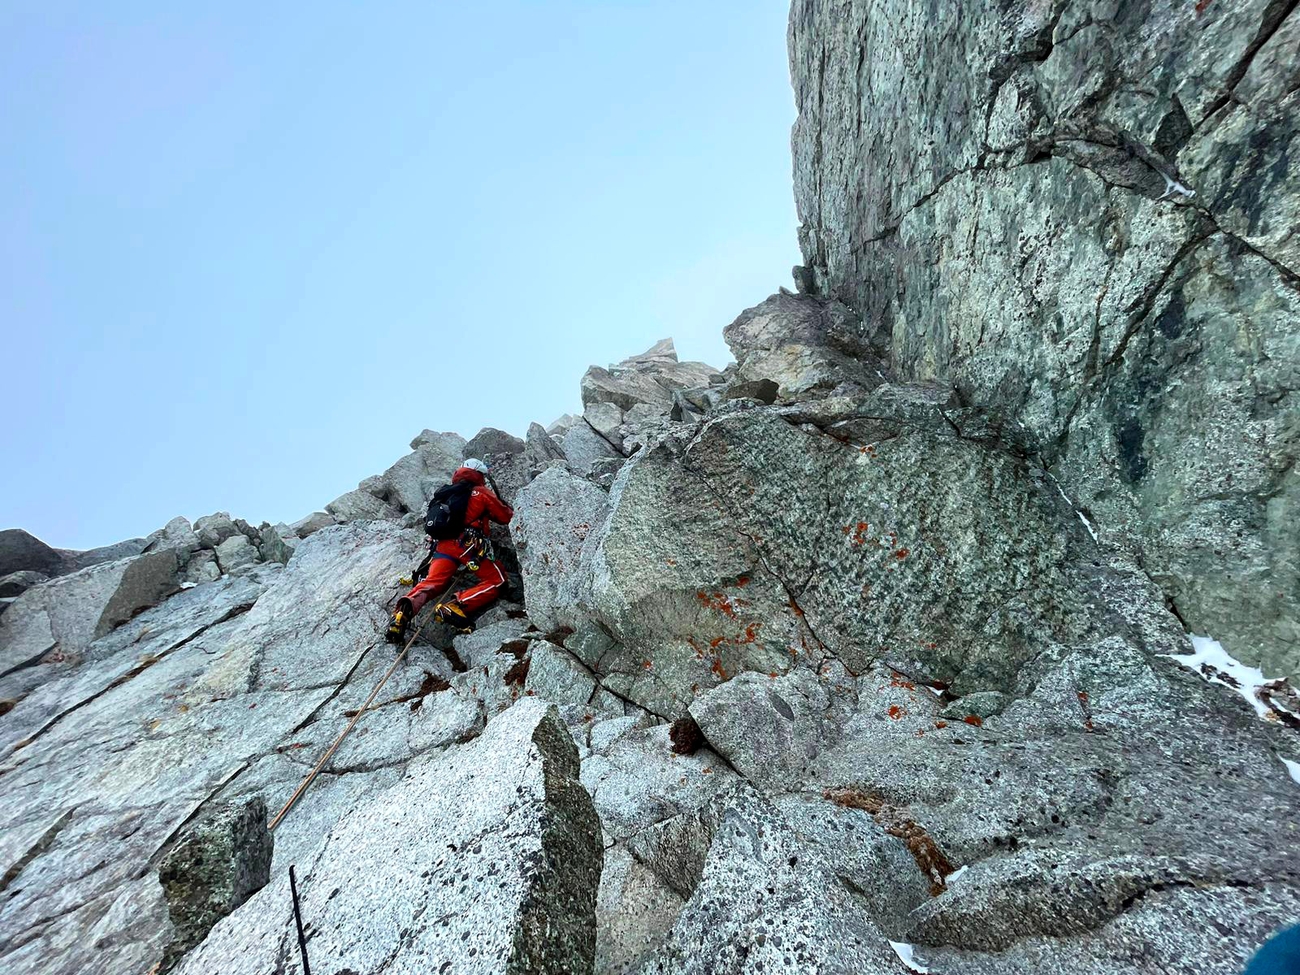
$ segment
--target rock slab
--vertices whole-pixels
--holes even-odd
[[[599,822],[590,796],[580,783],[577,747],[553,708],[529,698],[493,720],[479,739],[411,769],[405,780],[359,806],[334,829],[307,864],[300,864],[299,890],[304,918],[313,932],[309,944],[313,970],[321,975],[364,972],[534,973],[556,975],[591,972],[595,953],[595,901],[603,859]],[[236,975],[270,972],[296,947],[287,877],[281,877],[220,924],[177,971],[186,975],[222,970]]]

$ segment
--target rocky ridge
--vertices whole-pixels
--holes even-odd
[[[1298,761],[1296,703],[1283,682],[1257,702],[1273,720],[1263,722],[1239,695],[1179,665],[1188,638],[1155,583],[1122,549],[1099,542],[1050,474],[944,386],[891,382],[820,325],[847,313],[821,299],[779,293],[726,330],[738,362],[723,372],[679,364],[665,345],[584,380],[585,413],[552,434],[535,424],[525,441],[488,429],[471,440],[426,431],[388,472],[362,482],[353,499],[253,538],[226,516],[168,524],[137,555],[37,583],[5,615],[1,780],[7,789],[0,950],[8,971],[139,970],[182,956],[186,945],[158,873],[196,846],[192,824],[221,808],[279,808],[392,661],[379,633],[398,581],[420,555],[419,499],[467,453],[489,456],[518,514],[500,546],[519,571],[512,594],[466,636],[427,624],[406,662],[275,836],[270,882],[181,958],[179,972],[292,970],[297,964],[285,869],[297,863],[315,971],[391,971],[446,961],[465,971],[900,971],[897,943],[932,971],[1036,972],[1050,955],[1060,971],[1235,970],[1258,942],[1300,906],[1300,789],[1283,760]],[[289,555],[229,564],[234,538],[260,553],[272,531]],[[184,586],[185,569],[210,550],[217,577]]]
[[[1023,317],[989,223],[980,263],[919,261],[909,219],[951,235],[964,219],[1015,205],[1055,229],[1024,252],[1039,261],[1069,240],[1076,189],[1031,194],[985,161],[905,206],[902,222],[874,242],[880,201],[911,172],[864,149],[872,138],[921,164],[967,137],[944,129],[922,153],[876,100],[892,84],[916,120],[967,119],[990,58],[997,110],[1075,119],[1117,111],[1123,26],[1135,48],[1187,43],[1198,85],[1226,76],[1177,10],[1154,32],[1119,22],[1134,13],[1056,3],[1007,16],[975,7],[967,20],[916,20],[902,4],[797,2],[792,10],[796,175],[807,259],[801,294],[776,293],[724,330],[736,362],[721,371],[678,361],[670,341],[582,378],[583,411],[517,437],[487,428],[471,439],[425,429],[393,466],[295,524],[254,527],[223,514],[167,527],[95,564],[14,561],[18,589],[0,624],[0,962],[11,972],[300,970],[286,868],[296,863],[313,972],[628,972],[1236,973],[1265,938],[1300,912],[1300,715],[1284,641],[1255,674],[1187,628],[1202,626],[1235,650],[1296,624],[1285,599],[1258,626],[1187,594],[1221,583],[1246,601],[1265,562],[1285,577],[1285,491],[1156,492],[1153,474],[1172,458],[1146,441],[1141,489],[1114,481],[1116,449],[1086,398],[1147,409],[1116,366],[1082,383],[1055,359],[1046,317]],[[248,810],[279,810],[393,662],[380,629],[424,543],[418,525],[426,497],[466,455],[486,458],[517,519],[494,539],[511,573],[510,594],[464,636],[427,623],[387,686],[272,837],[253,828]],[[1245,554],[1216,577],[1165,557],[1150,511],[1163,502],[1166,517],[1241,518]],[[1154,208],[1136,147],[1108,155],[1057,132],[1034,170],[1107,180],[1110,205]],[[941,330],[974,327],[950,276],[965,266],[972,295],[997,284],[995,337],[919,354]],[[1296,19],[1277,4],[1226,79],[1246,98]],[[1177,388],[1239,402],[1247,384],[1202,334],[1198,379],[1183,373]],[[1291,342],[1296,318],[1269,317],[1286,289],[1259,291],[1243,271],[1238,321]],[[969,53],[973,76],[918,87],[915,68],[955,49]],[[1099,74],[1063,67],[1075,33],[1102,38]],[[1259,12],[1240,4],[1214,12],[1226,50]],[[1033,411],[1083,388],[1065,437]],[[1145,314],[1123,320],[1128,351],[1148,340]],[[1181,409],[1178,436],[1195,445],[1204,414]],[[1231,443],[1244,427],[1201,426],[1208,446]],[[1240,249],[1214,288],[1255,259]],[[1225,310],[1208,303],[1196,319],[1220,328]],[[1095,465],[1070,466],[1070,449],[1098,451]],[[1285,432],[1285,396],[1263,418]],[[1135,249],[1127,267],[1139,278],[1153,266]],[[1064,98],[1102,78],[1096,100]],[[1265,350],[1249,382],[1268,383]]]

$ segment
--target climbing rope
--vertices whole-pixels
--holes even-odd
[[[400,664],[420,633],[420,628],[413,625],[416,621],[413,617],[412,622],[414,632],[392,664],[361,707],[357,710],[348,724],[270,823],[269,830],[274,830],[309,787],[313,781],[366,711]]]

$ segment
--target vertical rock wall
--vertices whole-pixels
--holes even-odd
[[[1192,630],[1216,634],[1239,656],[1274,672],[1300,674],[1300,480],[1294,464],[1300,444],[1300,154],[1297,150],[1300,19],[1295,0],[1214,0],[1128,3],[1055,1],[927,3],[916,0],[794,0],[788,39],[799,115],[793,133],[794,176],[805,268],[798,273],[802,287],[843,299],[861,315],[861,335],[888,358],[900,379],[950,381],[968,403],[1003,412],[1098,526],[1104,540],[1130,545]]]

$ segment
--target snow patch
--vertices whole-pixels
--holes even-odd
[[[1266,679],[1260,669],[1242,664],[1227,653],[1219,642],[1208,636],[1189,634],[1193,649],[1191,654],[1172,654],[1168,656],[1183,666],[1195,671],[1211,682],[1228,687],[1240,694],[1254,709],[1260,718],[1270,721],[1282,720],[1286,716],[1300,720],[1300,716],[1281,704],[1277,697],[1295,697],[1284,678],[1272,680]]]
[[[1076,511],[1076,513],[1092,538],[1094,542],[1099,542],[1099,539],[1093,525],[1087,517],[1082,511]]]
[[[1058,479],[1051,473],[1047,472],[1062,498],[1076,513],[1095,543],[1099,543],[1099,538],[1095,530],[1095,527],[1088,517],[1080,510],[1074,507],[1074,503],[1065,492]]]
[[[955,881],[967,872],[969,866],[965,865],[945,877],[945,884],[950,884]]]
[[[1158,200],[1163,200],[1174,194],[1177,194],[1189,199],[1195,196],[1195,192],[1187,187],[1179,181],[1174,179],[1167,174],[1161,173],[1165,181],[1165,190]]]
[[[890,941],[889,943],[902,962],[910,971],[927,975],[929,969],[920,964],[915,958],[913,946],[909,944]]]
[[[1300,784],[1300,762],[1284,758],[1280,758],[1281,762],[1285,765],[1292,779],[1298,784]]]

